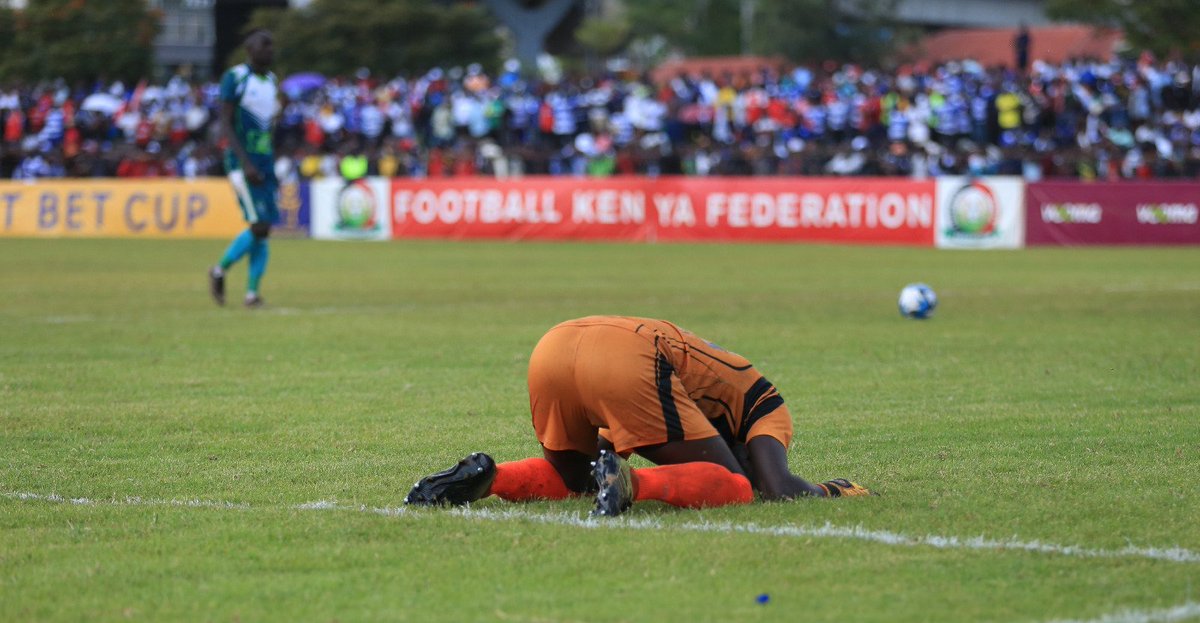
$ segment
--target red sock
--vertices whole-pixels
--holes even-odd
[[[753,499],[753,490],[747,478],[731,472],[723,466],[707,462],[692,462],[680,464],[659,466],[632,470],[636,501],[655,500],[679,507],[698,508],[750,503]]]
[[[489,493],[510,501],[559,500],[575,495],[564,483],[555,468],[544,458],[530,458],[518,461],[496,464],[496,476]]]

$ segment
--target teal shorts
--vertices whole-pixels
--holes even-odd
[[[279,215],[277,200],[278,185],[270,174],[264,183],[259,185],[252,185],[247,182],[243,170],[236,169],[229,172],[228,177],[233,187],[245,220],[250,224],[263,222],[273,224],[278,221]]]

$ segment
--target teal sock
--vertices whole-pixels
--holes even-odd
[[[249,271],[248,292],[258,293],[260,280],[265,272],[268,263],[269,255],[269,247],[266,239],[255,239],[251,245],[249,251],[250,258],[249,267]]]
[[[247,229],[234,239],[226,250],[224,255],[220,262],[220,266],[222,270],[226,270],[232,265],[241,259],[250,249],[255,239],[250,230]]]

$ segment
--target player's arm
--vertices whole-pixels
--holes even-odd
[[[251,161],[245,148],[234,130],[234,119],[237,103],[226,100],[221,102],[220,118],[221,128],[230,148],[241,164],[247,183],[260,186],[265,180],[264,176]]]
[[[786,447],[778,440],[771,436],[761,435],[750,439],[747,446],[751,471],[750,476],[752,484],[760,493],[764,500],[778,500],[809,496],[824,497],[843,497],[872,495],[871,491],[853,482],[842,478],[831,480],[818,484],[811,483],[791,473],[787,463]]]
[[[790,499],[807,496],[826,496],[825,490],[791,473],[788,466],[786,447],[778,440],[768,435],[760,435],[750,439],[746,446],[748,451],[751,481],[755,489],[759,491],[764,500],[773,500]]]

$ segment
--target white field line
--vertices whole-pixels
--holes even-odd
[[[259,315],[299,316],[307,315],[318,316],[340,315],[350,313],[372,314],[385,313],[391,313],[404,308],[402,305],[365,305],[363,306],[332,306],[305,308],[293,307],[267,307],[255,313]],[[125,317],[89,314],[29,316],[28,321],[54,325],[115,322],[120,323],[126,323]],[[217,310],[211,310],[209,314],[223,313]]]
[[[967,538],[934,535],[912,536],[889,531],[868,529],[861,526],[838,526],[828,523],[818,526],[789,525],[767,526],[721,522],[687,522],[679,524],[663,523],[659,519],[623,517],[601,521],[568,513],[548,514],[532,513],[517,509],[505,509],[501,510],[464,508],[450,511],[465,517],[485,520],[502,521],[515,520],[590,528],[603,528],[716,533],[743,533],[788,538],[826,538],[860,540],[898,546],[923,546],[941,549],[955,549],[1005,551],[1023,551],[1086,558],[1143,558],[1182,563],[1200,563],[1200,553],[1181,548],[1151,548],[1128,546],[1118,549],[1102,549],[1013,539],[999,540],[981,536]]]
[[[22,492],[3,492],[0,496],[23,501],[40,501],[89,506],[102,505],[125,506],[168,506],[249,510],[251,506],[247,504],[230,502],[212,501],[198,499],[182,500],[146,499],[134,496],[127,496],[119,498],[100,499],[78,498],[69,498],[55,494],[41,494]]]
[[[465,507],[444,511],[449,514],[473,520],[503,522],[517,521],[591,529],[602,529],[733,534],[739,533],[782,538],[821,538],[865,541],[894,546],[985,551],[1014,551],[1082,558],[1119,559],[1138,558],[1188,564],[1200,564],[1200,552],[1178,547],[1165,548],[1128,546],[1117,549],[1092,548],[1010,538],[1002,539],[932,535],[916,536],[858,526],[838,526],[828,523],[813,526],[795,525],[764,526],[759,524],[700,521],[677,523],[664,522],[656,518],[620,517],[601,520],[576,513],[537,513],[519,508],[490,509]],[[0,492],[0,496],[23,501],[39,501],[85,505],[173,506],[248,510],[259,507],[239,503],[201,500],[160,500],[131,497],[106,499],[68,498],[55,494],[40,494],[20,492]],[[329,510],[363,512],[392,517],[414,517],[433,516],[433,511],[411,510],[405,507],[375,507],[342,505],[332,501],[321,500],[288,507],[297,510]]]
[[[1188,602],[1171,608],[1148,611],[1126,610],[1102,616],[1098,618],[1085,620],[1056,620],[1048,623],[1168,623],[1200,618],[1200,603]]]
[[[1108,293],[1130,293],[1153,292],[1169,292],[1192,291],[1200,290],[1200,282],[1180,282],[1182,283],[1155,285],[1137,283],[1109,285],[1102,288],[1102,291]]]
[[[71,315],[47,316],[42,319],[46,324],[73,324],[94,322],[98,319],[94,316],[85,314],[86,315]]]

